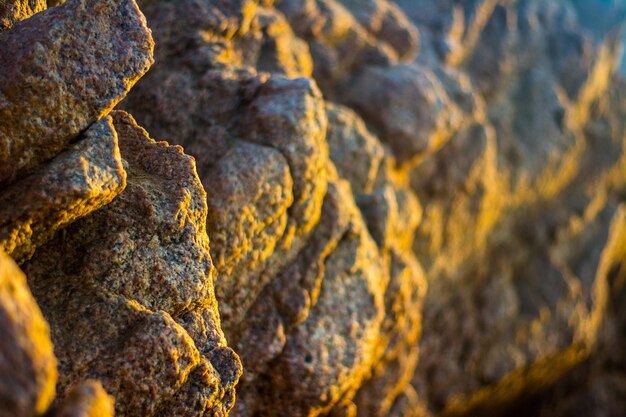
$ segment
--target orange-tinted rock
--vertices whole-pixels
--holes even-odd
[[[46,9],[47,5],[45,0],[7,0],[0,3],[0,32],[10,28],[15,23],[30,17],[34,14]]]
[[[48,326],[27,286],[25,276],[8,256],[0,251],[0,417],[27,417],[44,414],[55,396],[56,364]]]

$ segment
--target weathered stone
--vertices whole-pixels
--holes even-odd
[[[336,85],[345,80],[368,65],[375,65],[386,66],[397,61],[397,52],[387,43],[378,41],[357,19],[347,8],[338,1],[332,0],[326,1],[304,0],[288,0],[277,3],[278,9],[284,13],[297,35],[308,42],[314,64],[313,76],[327,98],[339,102],[340,96],[335,89]]]
[[[64,393],[73,381],[89,378],[99,378],[109,393],[116,397],[116,415],[167,415],[171,409],[203,412],[208,409],[221,409],[225,414],[232,405],[233,390],[241,371],[237,356],[227,347],[219,325],[218,313],[213,291],[213,270],[206,232],[206,195],[197,176],[193,159],[183,153],[181,148],[152,141],[127,113],[113,112],[113,118],[128,179],[126,189],[107,206],[75,222],[37,251],[26,267],[34,293],[50,323],[60,365],[59,389]],[[194,340],[185,330],[186,322],[176,323],[180,317],[195,312],[206,317],[204,334]],[[176,394],[185,389],[201,369],[206,378],[194,382],[197,391],[205,394],[206,402],[197,403],[194,397]]]
[[[40,167],[27,177],[12,184],[0,192],[0,247],[20,263],[27,260],[38,246],[42,245],[59,230],[76,220],[99,209],[113,200],[125,188],[126,174],[122,166],[117,137],[111,119],[107,117],[93,125],[82,135],[79,141],[49,163]]]
[[[270,285],[249,312],[250,319],[263,314],[273,325],[265,339],[260,327],[238,339],[237,346],[243,355],[244,367],[249,359],[253,375],[247,377],[234,410],[235,415],[310,416],[330,411],[343,398],[352,396],[377,360],[380,324],[383,314],[382,290],[389,280],[375,245],[367,233],[355,205],[351,202],[350,191],[346,183],[331,181],[324,205],[322,221],[316,228],[306,248],[277,280],[276,285]],[[253,355],[260,350],[268,352],[260,361]],[[299,270],[296,280],[284,285],[292,274]],[[288,304],[304,296],[304,303]]]
[[[265,7],[257,10],[250,32],[245,38],[238,42],[238,47],[242,49],[244,63],[254,67],[261,71],[266,71],[276,74],[283,74],[289,77],[311,77],[313,70],[313,62],[307,43],[295,35],[285,17],[277,10]]]
[[[55,396],[56,364],[48,326],[27,286],[25,276],[8,256],[0,250],[0,417],[25,417],[44,414]]]
[[[281,76],[256,75],[252,70],[235,69],[194,74],[189,72],[182,61],[177,68],[155,66],[154,71],[139,83],[124,105],[157,135],[180,143],[197,158],[199,174],[208,193],[210,214],[207,228],[213,240],[212,252],[218,268],[224,275],[216,286],[224,325],[227,332],[243,319],[246,311],[273,274],[296,254],[319,219],[321,206],[326,187],[326,164],[328,152],[325,138],[327,122],[323,99],[313,81],[302,78],[291,80]],[[174,114],[169,110],[172,102],[184,102],[188,111]]]
[[[395,2],[380,0],[339,0],[339,2],[349,9],[354,15],[357,20],[378,40],[389,44],[397,53],[402,58],[408,60],[414,57],[417,53],[419,41],[419,36],[417,30]]]
[[[30,17],[36,13],[46,9],[47,5],[45,0],[6,0],[0,3],[0,32],[10,28],[15,23]]]
[[[126,94],[130,88],[148,69],[152,63],[153,42],[143,16],[133,0],[115,1],[71,0],[58,7],[49,9],[32,17],[0,35],[0,184],[5,184],[31,171],[39,164],[55,156],[83,131],[112,109]]]

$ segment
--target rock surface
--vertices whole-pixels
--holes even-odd
[[[133,0],[118,1],[70,0],[62,5],[42,12],[2,33],[0,37],[0,147],[0,186],[31,171],[39,164],[55,156],[83,131],[106,114],[123,98],[130,88],[148,69],[152,63],[153,42],[143,16]]]
[[[43,414],[51,403],[55,395],[56,364],[48,326],[27,286],[25,277],[14,262],[4,252],[0,252],[0,376],[0,415],[4,417],[23,417]]]
[[[193,160],[179,148],[155,142],[125,113],[115,112],[113,118],[128,179],[126,189],[111,203],[100,210],[75,222],[37,251],[25,266],[33,292],[50,324],[59,362],[59,392],[65,393],[73,381],[89,378],[100,379],[106,390],[116,398],[116,415],[159,415],[175,409],[186,415],[201,415],[206,409],[225,414],[232,405],[234,387],[241,371],[238,358],[226,345],[221,331],[213,290],[213,269],[205,229],[207,208],[204,191],[196,174]],[[177,394],[191,389],[196,392],[196,396]],[[186,317],[195,314],[196,320],[188,324]]]
[[[624,8],[613,1],[543,0],[148,0],[58,1],[3,3],[0,7],[0,245],[22,265],[35,298],[49,324],[59,365],[58,401],[50,394],[38,413],[53,416],[209,416],[404,417],[592,415],[622,417],[624,406],[624,200],[626,196],[626,83],[617,73]],[[22,382],[35,388],[38,377],[29,374]]]
[[[418,206],[409,190],[385,176],[395,162],[355,113],[328,103],[328,112],[315,84],[300,77],[289,81],[284,75],[306,75],[307,50],[300,41],[285,42],[291,31],[280,31],[276,25],[286,25],[279,11],[265,7],[241,9],[251,24],[227,35],[215,21],[234,21],[213,11],[209,3],[181,2],[175,6],[157,2],[143,7],[151,27],[172,27],[172,31],[155,31],[156,56],[168,57],[167,65],[156,64],[122,104],[157,136],[178,141],[198,159],[198,170],[208,196],[211,251],[220,275],[216,287],[226,334],[245,364],[233,415],[315,415],[345,408],[386,350],[412,350],[412,360],[407,362],[406,374],[410,374],[416,363],[417,351],[408,345],[417,343],[420,309],[426,285],[410,249],[411,237],[420,217],[411,211]],[[371,197],[370,209],[375,213],[378,206],[390,223],[372,224],[387,235],[381,242],[372,241],[362,212],[355,203],[380,189],[388,193],[381,200]],[[392,325],[384,323],[386,292],[390,318],[397,314],[404,318],[398,326],[405,334],[392,343]],[[387,385],[393,385],[386,400],[391,403],[408,383],[406,376],[398,383],[389,375]],[[173,39],[195,39],[181,55]],[[188,111],[174,114],[168,110],[173,102],[186,104]],[[185,13],[192,4],[204,13],[202,21]],[[277,53],[278,44],[293,48],[290,60]],[[198,40],[195,30],[199,26],[212,35]],[[356,294],[342,310],[341,294]],[[174,15],[188,21],[187,25],[171,25]],[[256,69],[276,71],[271,76],[257,73]],[[328,158],[327,145],[339,174]],[[232,19],[240,19],[242,15],[234,12]],[[382,335],[383,326],[390,334]]]
[[[125,187],[126,174],[123,168],[117,141],[117,134],[113,128],[111,119],[107,117],[93,125],[83,134],[78,143],[71,145],[69,149],[25,178],[17,181],[0,192],[0,247],[18,262],[23,262],[33,254],[36,248],[44,243],[63,227],[111,202]]]
[[[46,9],[47,7],[46,1],[42,0],[7,0],[0,3],[0,32],[10,28],[15,23],[28,18],[37,13]]]

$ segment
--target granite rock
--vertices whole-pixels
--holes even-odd
[[[122,166],[117,137],[110,118],[106,117],[93,125],[81,136],[80,140],[50,162],[41,166],[30,175],[12,184],[0,192],[0,246],[18,262],[23,262],[29,258],[37,248],[68,224],[99,209],[113,200],[125,187],[126,174]]]
[[[75,222],[38,250],[25,266],[34,294],[49,321],[59,361],[59,391],[65,394],[73,381],[89,378],[100,379],[109,393],[116,397],[116,415],[159,415],[175,407],[190,412],[203,413],[206,409],[225,414],[232,405],[233,390],[241,371],[237,356],[228,348],[221,332],[213,288],[213,270],[205,228],[207,211],[204,191],[196,174],[193,160],[182,152],[181,148],[155,142],[126,113],[114,112],[113,123],[118,135],[122,159],[128,176],[126,189],[109,205]],[[184,327],[183,315],[195,313],[203,315],[204,332],[192,338]],[[180,390],[186,390],[192,379],[195,388],[203,397],[202,403],[193,397],[176,394]],[[212,367],[211,356],[219,358]]]
[[[0,159],[0,184],[5,185],[9,182],[32,171],[36,166],[58,154],[83,131],[111,110],[126,94],[130,88],[148,69],[152,63],[153,42],[143,16],[133,0],[115,1],[71,0],[58,7],[50,8],[0,34]]]

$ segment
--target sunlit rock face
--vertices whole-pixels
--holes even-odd
[[[31,288],[51,326],[52,338],[58,352],[60,372],[58,387],[63,394],[72,381],[89,378],[101,380],[106,390],[116,397],[116,415],[156,415],[170,409],[184,414],[215,409],[225,414],[232,405],[234,394],[233,389],[240,372],[239,358],[226,346],[219,324],[219,318],[213,291],[213,270],[205,228],[207,211],[204,191],[196,174],[193,160],[178,147],[153,142],[127,113],[113,112],[113,124],[119,137],[120,151],[128,177],[125,189],[115,200],[102,209],[74,223],[37,251],[25,267]]]
[[[326,101],[316,79],[309,78],[320,71],[313,44],[294,35],[306,27],[294,25],[292,19],[310,5],[283,3],[280,8],[240,1],[223,8],[220,2],[187,1],[183,2],[147,2],[143,7],[149,26],[154,27],[157,63],[121,105],[157,136],[182,145],[197,158],[198,172],[208,195],[207,231],[211,239],[211,253],[217,268],[216,292],[225,334],[242,359],[244,370],[231,416],[314,416],[360,409],[374,416],[388,411],[403,393],[417,364],[422,304],[426,286],[424,275],[410,247],[422,210],[407,183],[396,171],[394,157],[354,110]],[[378,10],[384,3],[373,3],[372,13],[387,17],[386,41],[378,43],[370,30],[360,26],[346,6],[337,3],[329,13],[343,13],[334,22],[344,26],[343,18],[353,19],[357,28],[345,28],[363,49],[389,49],[392,42],[408,57],[417,47],[417,32],[395,5]],[[353,63],[342,63],[343,71],[326,80],[328,85],[346,81],[351,75]],[[187,111],[171,113],[173,102],[186,106]],[[329,38],[328,52],[334,48]]]
[[[626,406],[624,261],[626,240],[626,83],[618,74],[624,6],[616,1],[540,0],[54,0],[2,2],[0,10],[0,336],[0,417],[225,416],[257,417],[594,416],[621,417]]]
[[[3,342],[1,416],[72,416],[227,415],[234,404],[234,388],[242,372],[239,357],[229,348],[221,330],[213,283],[215,271],[209,250],[206,195],[196,171],[195,160],[179,147],[155,141],[127,113],[111,110],[153,63],[153,37],[137,4],[131,0],[97,2],[70,0],[40,13],[19,1],[12,10],[14,20],[5,25],[0,46],[3,83],[0,97],[2,157],[0,233],[0,247],[19,263],[29,282],[3,252],[0,270],[6,283],[1,302]]]

